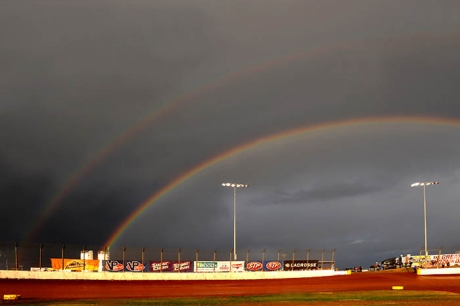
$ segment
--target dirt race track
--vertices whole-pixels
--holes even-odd
[[[391,290],[393,286],[404,286],[404,290],[427,290],[460,293],[460,276],[419,276],[414,273],[404,272],[395,273],[381,272],[363,272],[350,275],[299,279],[230,281],[73,281],[39,280],[0,280],[0,294],[18,294],[25,299],[93,299],[116,298],[202,297],[208,297],[277,294],[319,292],[360,291],[375,290]]]

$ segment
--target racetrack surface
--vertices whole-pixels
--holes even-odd
[[[403,286],[405,290],[427,290],[460,293],[460,276],[419,276],[414,273],[404,272],[394,273],[364,272],[340,276],[306,278],[300,279],[267,280],[223,281],[78,281],[48,280],[20,280],[6,279],[0,280],[0,294],[18,294],[25,299],[93,299],[116,298],[153,298],[198,297],[239,296],[254,295],[322,292],[391,290],[393,286]]]

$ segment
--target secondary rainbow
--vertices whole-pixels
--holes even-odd
[[[283,65],[303,59],[322,56],[333,53],[362,47],[372,43],[369,41],[346,41],[332,44],[317,46],[263,61],[247,67],[242,68],[220,77],[204,85],[187,92],[170,100],[163,106],[157,109],[143,117],[118,136],[107,143],[87,160],[82,167],[78,168],[63,185],[46,206],[41,211],[39,219],[31,227],[27,232],[25,240],[29,242],[40,229],[59,205],[97,165],[101,163],[111,154],[128,141],[135,135],[139,133],[156,121],[163,117],[185,103],[190,102],[197,98],[234,81],[248,76],[257,75],[272,68]],[[376,43],[388,43],[388,40],[373,42]]]

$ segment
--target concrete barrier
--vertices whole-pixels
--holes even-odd
[[[460,268],[430,268],[426,269],[420,268],[418,269],[417,270],[417,275],[460,275]]]
[[[231,280],[247,280],[270,279],[287,279],[298,278],[323,277],[341,275],[350,275],[345,271],[323,270],[295,271],[276,271],[264,272],[206,273],[156,273],[118,272],[70,272],[56,271],[52,272],[32,271],[12,271],[0,270],[0,279],[32,279],[55,280],[111,280],[115,281],[144,280]]]

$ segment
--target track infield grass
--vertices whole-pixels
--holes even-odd
[[[412,291],[398,290],[386,290],[385,291],[335,292],[303,293],[294,294],[247,296],[233,296],[184,298],[120,299],[92,299],[58,300],[26,299],[15,301],[2,301],[0,305],[97,305],[302,305],[306,304],[327,305],[460,305],[460,294],[436,291],[424,291],[416,290]]]

